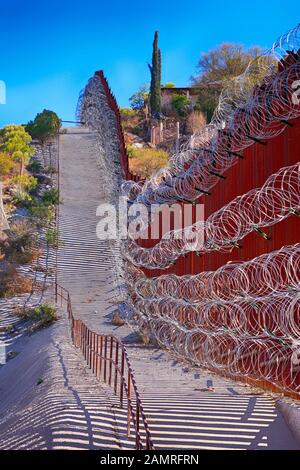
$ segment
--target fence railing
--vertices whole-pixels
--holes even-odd
[[[104,335],[93,332],[79,319],[75,319],[73,314],[71,300],[69,292],[57,283],[55,283],[55,292],[56,304],[60,299],[60,306],[66,305],[68,317],[70,324],[72,341],[76,348],[80,349],[88,366],[99,380],[110,386],[113,390],[115,395],[119,397],[121,407],[127,406],[127,436],[131,436],[132,428],[135,434],[135,446],[136,450],[154,450],[152,439],[133,373],[125,347],[119,339],[111,335]]]
[[[129,179],[129,173],[130,175],[129,169],[128,158],[121,122],[121,118],[118,105],[115,97],[110,88],[102,70],[100,70],[94,73],[99,77],[102,84],[107,101],[108,104],[115,116],[116,121],[116,125],[119,143],[119,152],[120,150],[119,157],[124,179]]]

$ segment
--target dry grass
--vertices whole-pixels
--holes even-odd
[[[37,237],[32,228],[27,220],[23,219],[12,224],[8,233],[8,238],[0,243],[0,247],[1,251],[5,256],[8,261],[15,263],[24,264],[32,262],[34,260],[38,259],[41,254],[41,250],[37,246]]]
[[[27,250],[23,252],[17,251],[12,252],[9,258],[11,262],[19,264],[27,264],[38,259],[42,254],[42,250],[36,247],[32,246],[29,250],[27,247]]]
[[[132,173],[136,174],[142,178],[147,178],[160,169],[164,167],[168,164],[169,158],[167,153],[162,150],[158,150],[150,148],[135,148],[131,146],[130,149],[131,156],[129,159],[129,168]]]
[[[194,111],[188,116],[187,123],[189,132],[193,134],[194,133],[199,132],[206,124],[206,120],[205,116],[202,112]]]
[[[18,295],[31,292],[33,285],[33,280],[17,273],[16,268],[12,264],[6,263],[0,271],[0,297],[5,298],[9,298]]]

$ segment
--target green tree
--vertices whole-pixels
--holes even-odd
[[[223,43],[214,49],[202,54],[198,62],[197,67],[198,74],[192,78],[192,85],[200,90],[197,104],[195,110],[203,112],[206,116],[208,122],[209,122],[218,103],[220,93],[223,87],[228,85],[232,79],[244,73],[249,64],[256,58],[262,54],[262,50],[258,47],[254,47],[246,49],[240,44],[228,43]],[[253,67],[249,75],[252,79],[249,80],[249,85],[253,86],[256,83],[261,79],[261,75],[258,71],[257,67]]]
[[[56,135],[59,130],[61,126],[61,121],[55,112],[45,109],[42,112],[37,114],[34,120],[29,122],[26,127],[27,132],[31,135],[33,139],[39,139],[43,145],[46,141],[50,138]]]
[[[121,118],[125,119],[129,119],[135,117],[136,113],[137,112],[133,109],[129,108],[119,108],[119,113],[120,111]]]
[[[173,88],[175,87],[175,83],[171,82],[167,82],[163,85],[165,89],[166,88]]]
[[[217,106],[218,105],[221,88],[213,88],[208,85],[204,85],[199,87],[197,101],[194,107],[194,111],[199,112],[203,112],[206,118],[206,122],[210,122]]]
[[[173,109],[177,112],[178,116],[183,118],[187,115],[189,110],[190,110],[191,103],[187,96],[183,94],[174,94],[172,97],[171,102]]]
[[[133,110],[138,110],[136,111],[144,110],[145,108],[148,104],[149,96],[149,92],[147,86],[143,85],[142,85],[137,92],[132,95],[129,99],[130,105]]]
[[[154,36],[152,58],[152,65],[148,64],[149,69],[151,74],[150,93],[150,105],[151,115],[157,114],[161,112],[161,52],[158,46],[158,32],[156,31]]]
[[[34,190],[37,186],[38,185],[38,181],[34,176],[26,174],[22,174],[24,175],[19,175],[14,177],[11,179],[11,183],[19,188],[24,191],[30,192]]]
[[[14,165],[12,160],[10,156],[6,153],[0,152],[0,176],[4,175],[8,175],[11,171],[12,170]]]
[[[30,135],[25,130],[24,126],[18,125],[8,125],[1,130],[0,134],[1,142],[0,149],[5,152],[11,155],[11,158],[15,161],[20,163],[20,175],[23,175],[24,166],[29,162],[30,158],[35,152],[33,148],[29,145],[32,139]]]

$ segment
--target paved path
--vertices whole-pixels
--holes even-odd
[[[80,128],[69,128],[66,134],[60,136],[60,189],[63,202],[60,212],[60,233],[64,243],[59,253],[59,283],[70,291],[75,316],[84,320],[91,329],[100,333],[113,333],[126,343],[129,354],[156,448],[241,449],[294,449],[299,447],[276,408],[274,400],[268,395],[252,388],[224,379],[200,369],[194,369],[188,365],[179,363],[163,351],[141,345],[127,326],[117,328],[111,324],[110,318],[114,307],[111,303],[117,294],[112,285],[115,274],[113,255],[118,258],[118,245],[111,247],[108,242],[98,240],[96,236],[96,208],[102,202],[107,202],[107,188],[103,186],[105,167],[104,158],[96,143],[96,135],[88,130]]]

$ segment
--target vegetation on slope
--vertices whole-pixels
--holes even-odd
[[[26,131],[30,134],[33,139],[37,139],[43,144],[50,138],[55,136],[59,130],[61,126],[61,121],[55,112],[48,110],[44,109],[42,112],[37,114],[34,120],[29,122],[26,127]]]
[[[157,171],[161,168],[165,167],[168,163],[169,158],[168,153],[164,151],[151,148],[136,148],[132,146],[127,146],[127,150],[129,155],[129,168],[132,173],[138,175],[142,178],[147,178]]]
[[[9,125],[0,130],[0,182],[3,188],[3,197],[4,209],[10,220],[9,229],[0,233],[0,297],[7,298],[22,294],[31,292],[33,287],[32,277],[19,272],[18,267],[38,260],[41,254],[40,244],[38,239],[42,228],[48,228],[55,215],[55,205],[59,203],[58,191],[52,187],[52,179],[47,175],[55,169],[44,168],[35,155],[35,148],[31,143],[33,137],[39,140],[43,148],[45,142],[56,134],[60,126],[60,121],[55,113],[45,110],[26,126],[16,125]],[[55,244],[54,236],[52,232],[46,230],[45,240],[50,244]]]

